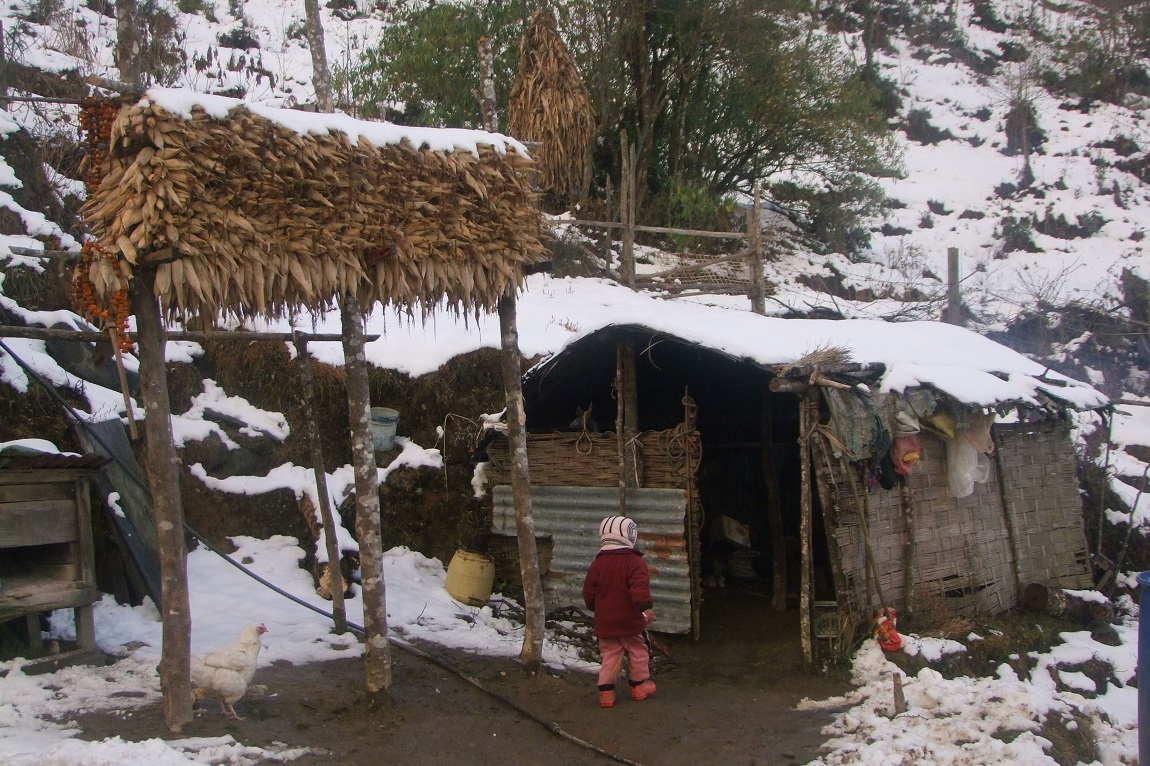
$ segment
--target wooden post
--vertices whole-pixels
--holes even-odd
[[[191,621],[186,565],[186,549],[180,480],[180,459],[173,442],[165,360],[165,334],[159,306],[154,293],[155,272],[149,268],[136,271],[131,292],[132,309],[137,321],[140,378],[145,412],[148,478],[152,497],[160,560],[161,590],[162,648],[158,670],[162,694],[165,722],[171,732],[179,732],[192,718],[192,691],[190,667],[190,643]]]
[[[627,483],[627,467],[624,416],[625,409],[624,380],[623,346],[620,341],[616,346],[616,374],[614,382],[614,391],[617,407],[615,427],[617,445],[619,472],[618,484],[619,490],[619,515],[626,515]]]
[[[642,485],[640,448],[638,441],[639,432],[638,417],[637,364],[635,346],[633,340],[620,341],[622,361],[622,378],[623,436],[625,448],[626,487],[637,488]]]
[[[913,615],[915,606],[914,601],[916,542],[916,517],[913,496],[908,477],[900,476],[899,481],[900,497],[904,519],[904,528],[905,534],[903,570],[904,578],[904,608],[908,616]]]
[[[905,693],[903,687],[903,679],[901,673],[897,670],[892,673],[893,693],[893,710],[895,716],[903,713],[906,709]]]
[[[605,276],[610,277],[613,254],[612,249],[611,227],[603,227],[601,247],[603,252]],[[604,220],[609,222],[613,220],[612,213],[612,198],[614,191],[610,177],[608,177],[606,182]]]
[[[751,296],[752,312],[765,316],[765,293],[761,243],[760,198],[760,186],[757,181],[754,187],[752,207],[748,216],[748,244],[751,284]]]
[[[94,541],[92,529],[90,489],[92,481],[86,476],[80,476],[74,485],[76,493],[75,502],[77,514],[77,528],[76,559],[78,566],[78,577],[84,584],[95,586],[96,580],[94,557]],[[74,614],[77,646],[83,649],[96,649],[93,606],[89,603],[74,608]]]
[[[636,207],[636,184],[635,173],[636,155],[635,148],[628,140],[625,132],[621,132],[622,154],[620,203],[620,222],[623,226],[620,271],[620,277],[624,284],[632,289],[636,289],[636,279],[634,255],[634,246]]]
[[[545,610],[539,568],[532,504],[521,371],[521,358],[518,341],[515,287],[500,299],[498,307],[501,339],[501,368],[504,386],[507,415],[509,449],[511,460],[511,479],[525,608],[525,632],[519,660],[524,671],[530,674],[537,674],[542,666],[542,648],[545,629]]]
[[[800,600],[800,623],[802,651],[805,662],[809,664],[813,662],[813,650],[811,628],[812,546],[813,507],[811,488],[811,443],[818,420],[818,391],[812,386],[800,401],[800,419],[799,428],[801,503],[800,530],[801,556]]]
[[[363,315],[358,299],[351,295],[344,295],[340,305],[345,359],[344,367],[348,400],[356,502],[356,525],[360,550],[360,561],[365,637],[365,680],[369,707],[376,708],[389,703],[392,681],[390,648],[387,634],[386,593],[382,561],[382,538],[380,514],[378,469],[375,459],[370,420],[370,398],[367,363],[364,350]]]
[[[773,582],[772,607],[775,611],[781,612],[786,610],[787,569],[786,564],[785,536],[779,488],[775,473],[775,467],[773,451],[773,431],[771,419],[771,395],[768,388],[764,387],[761,399],[760,433],[762,441],[761,462],[766,490],[768,524],[771,538],[772,558],[772,578]]]
[[[946,318],[946,322],[957,325],[962,325],[961,310],[960,283],[959,248],[948,248],[948,272]]]
[[[328,582],[332,597],[334,632],[339,635],[347,632],[346,611],[344,601],[344,586],[341,568],[341,553],[339,548],[337,531],[338,527],[331,506],[326,479],[325,462],[317,425],[314,419],[315,408],[313,379],[306,339],[298,333],[294,340],[299,365],[303,396],[301,411],[304,421],[304,429],[309,442],[317,492],[318,504],[325,535],[325,546],[328,559]]]
[[[131,89],[138,89],[142,83],[140,57],[140,38],[142,27],[138,22],[137,0],[115,0],[117,38],[114,53],[114,62],[120,74],[120,80]]]

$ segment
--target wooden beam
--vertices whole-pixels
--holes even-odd
[[[642,225],[633,225],[634,232],[655,233],[732,240],[746,240],[748,236],[746,232],[723,232]],[[551,225],[573,225],[612,229],[624,229],[627,225],[621,222],[597,221],[576,219],[572,220],[560,220],[552,221]]]

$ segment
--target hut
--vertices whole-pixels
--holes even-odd
[[[1023,586],[1032,581],[1076,589],[1092,583],[1070,433],[1072,412],[1107,406],[1106,398],[1088,385],[1064,377],[974,332],[941,323],[782,319],[689,305],[644,308],[642,324],[608,324],[586,330],[524,376],[535,529],[550,542],[550,564],[544,582],[549,608],[580,604],[579,585],[597,546],[597,521],[622,509],[637,520],[652,572],[658,631],[701,634],[701,604],[710,598],[734,599],[737,608],[797,610],[804,649],[820,638],[842,641],[880,607],[914,608],[916,603],[963,615],[998,613],[1018,605]],[[635,455],[633,488],[620,489],[619,347],[635,347],[636,435],[622,441]],[[493,548],[507,532],[506,450],[496,437],[481,468],[493,495]]]

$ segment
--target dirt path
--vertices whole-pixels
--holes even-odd
[[[644,766],[691,764],[801,764],[817,756],[830,713],[796,712],[794,704],[804,697],[823,698],[846,691],[844,680],[802,671],[793,613],[756,620],[729,609],[732,624],[724,626],[719,615],[710,618],[710,638],[696,644],[681,638],[659,637],[671,653],[657,662],[658,695],[639,703],[624,698],[612,709],[597,708],[594,676],[576,671],[526,678],[512,661],[448,653],[439,647],[426,648],[490,688],[575,736]],[[302,666],[261,668],[254,681],[269,689],[261,700],[245,700],[236,706],[248,720],[234,722],[216,715],[213,706],[200,708],[183,736],[231,735],[244,744],[265,746],[278,742],[320,750],[294,762],[302,766],[341,764],[364,766],[386,763],[456,766],[497,762],[502,766],[607,764],[611,759],[566,740],[452,674],[396,648],[394,658],[393,710],[370,715],[362,706],[362,667],[358,658]],[[93,714],[80,718],[85,738],[97,739],[116,735],[133,740],[165,736],[159,706],[128,716]]]

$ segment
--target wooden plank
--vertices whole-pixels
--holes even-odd
[[[92,647],[79,649],[33,660],[20,666],[21,673],[30,676],[51,673],[63,668],[79,665],[107,665],[107,656]],[[5,673],[0,673],[0,677],[4,677]]]
[[[0,621],[33,613],[65,608],[72,608],[93,603],[99,599],[99,593],[95,588],[89,587],[73,588],[61,590],[41,592],[18,598],[8,598],[0,592]]]
[[[78,532],[74,503],[69,501],[49,500],[19,504],[0,504],[0,548],[40,545],[74,541],[77,537]]]
[[[94,545],[91,520],[90,495],[90,481],[86,478],[79,481],[77,487],[75,504],[76,508],[77,538],[74,548],[79,580],[86,585],[95,585]]]
[[[55,484],[62,483],[72,486],[77,478],[90,472],[84,469],[54,468],[52,469],[8,469],[0,470],[0,486],[4,486],[20,484]],[[107,338],[103,334],[99,334],[101,338]],[[0,334],[5,328],[0,327]]]
[[[62,483],[47,483],[0,485],[0,504],[7,503],[16,503],[26,501],[59,500],[71,501],[74,495],[75,488],[72,482]]]

